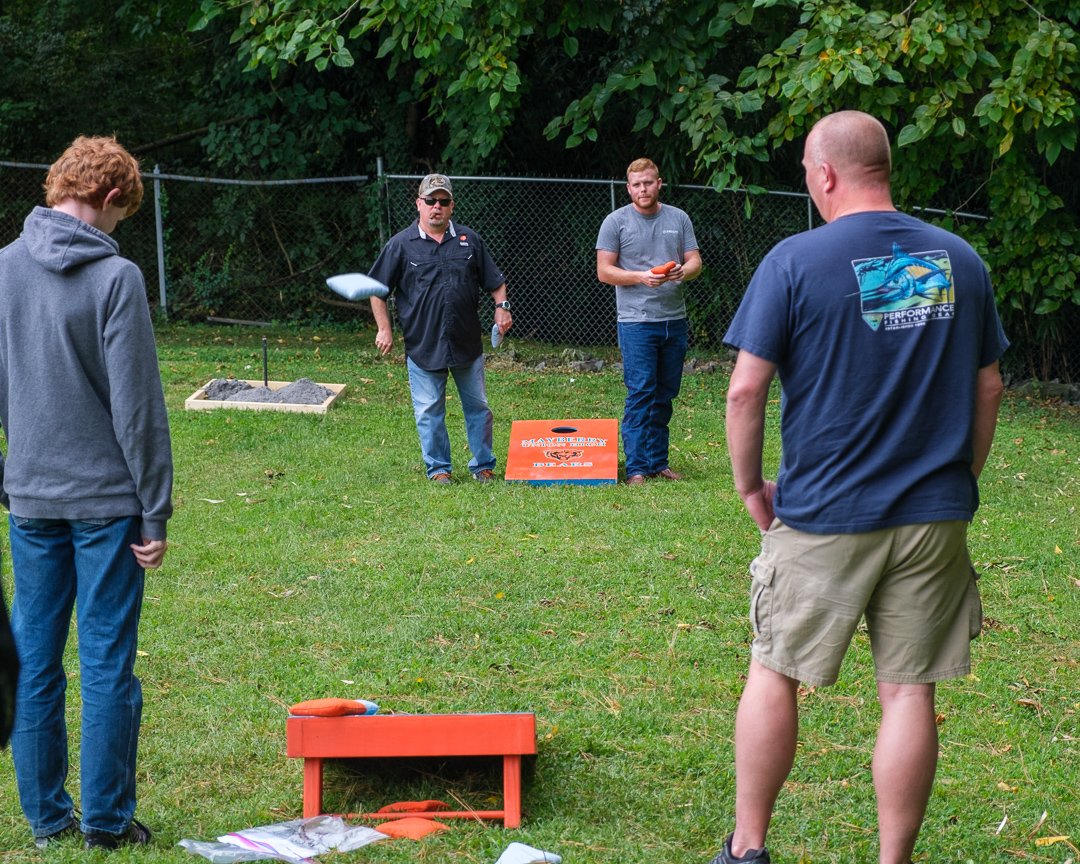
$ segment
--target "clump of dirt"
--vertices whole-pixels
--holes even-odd
[[[206,399],[214,401],[232,401],[316,405],[322,404],[332,395],[332,391],[306,378],[301,378],[277,390],[272,390],[264,386],[253,386],[244,381],[233,379],[215,379],[208,384],[205,390]]]

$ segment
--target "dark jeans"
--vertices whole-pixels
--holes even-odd
[[[15,583],[12,623],[21,662],[14,733],[11,740],[17,782],[23,811],[36,838],[49,835],[71,824],[74,804],[65,786],[68,772],[68,740],[65,718],[66,676],[62,660],[74,609],[76,613],[82,709],[80,774],[82,829],[121,834],[129,826],[136,807],[135,764],[142,705],[141,686],[134,672],[138,628],[145,576],[129,545],[141,542],[139,517],[88,520],[28,519],[11,515],[9,536]]]
[[[672,402],[679,392],[688,338],[688,326],[685,318],[673,321],[618,323],[618,335],[623,361],[624,382],[628,391],[621,428],[627,476],[638,474],[654,474],[668,468],[669,433],[668,426],[673,411]]]

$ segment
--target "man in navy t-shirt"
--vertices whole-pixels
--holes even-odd
[[[886,130],[873,116],[846,110],[820,119],[806,139],[803,163],[810,195],[827,225],[779,242],[758,267],[724,341],[739,351],[727,399],[727,434],[736,490],[763,535],[761,553],[752,563],[751,618],[755,633],[749,675],[737,714],[735,742],[736,792],[735,829],[714,862],[769,861],[764,842],[774,803],[793,764],[797,732],[797,685],[832,685],[855,629],[864,616],[870,636],[882,713],[872,769],[878,805],[881,864],[908,864],[922,822],[936,769],[935,682],[969,673],[969,643],[981,626],[981,604],[966,545],[966,529],[978,505],[977,478],[988,457],[1003,390],[997,361],[1007,347],[986,268],[969,244],[953,234],[895,210],[890,189],[891,154]],[[782,456],[776,483],[765,481],[762,467],[765,409],[773,376],[780,380]]]

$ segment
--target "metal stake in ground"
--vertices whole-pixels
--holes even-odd
[[[264,386],[268,388],[268,366],[267,343],[267,337],[263,336],[262,339],[262,345]]]

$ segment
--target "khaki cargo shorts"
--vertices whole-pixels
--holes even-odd
[[[836,681],[842,660],[861,618],[865,616],[878,681],[893,683],[926,683],[966,675],[970,670],[970,641],[981,631],[982,609],[975,573],[967,551],[967,522],[957,521],[910,525],[857,534],[820,535],[797,531],[776,520],[763,537],[760,555],[750,564],[752,578],[750,616],[755,636],[752,646],[753,658],[769,669],[806,683],[828,686]]]

